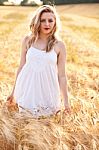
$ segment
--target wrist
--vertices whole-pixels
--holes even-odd
[[[64,100],[64,106],[66,107],[67,106],[68,108],[69,104],[68,100]]]

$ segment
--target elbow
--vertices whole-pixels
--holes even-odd
[[[19,70],[21,70],[25,64],[26,63],[24,63],[20,65],[18,69]]]
[[[66,75],[64,74],[62,75],[58,75],[58,79],[65,79],[66,77]]]
[[[16,71],[19,72],[22,70],[23,66],[19,66],[18,70]]]

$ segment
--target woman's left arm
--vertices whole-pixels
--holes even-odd
[[[65,110],[66,113],[70,113],[70,108],[68,98],[68,94],[67,79],[67,75],[65,70],[66,62],[66,50],[65,46],[63,42],[59,42],[58,46],[59,52],[57,65],[58,67],[58,78],[61,92],[63,97]]]

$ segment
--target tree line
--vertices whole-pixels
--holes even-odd
[[[40,0],[43,1],[43,4],[48,4],[53,5],[56,4],[54,5],[63,4],[71,4],[84,3],[99,3],[99,0]],[[22,1],[20,0],[20,4],[20,5],[24,5],[28,4],[28,2],[27,4],[28,0],[24,0]],[[7,0],[0,0],[0,4],[4,4],[2,3],[9,1]],[[33,4],[34,6],[34,3],[31,2],[31,6]],[[14,1],[15,0],[13,0],[13,1]]]

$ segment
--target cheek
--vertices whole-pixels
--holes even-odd
[[[41,30],[43,28],[43,24],[41,24],[40,27]]]
[[[51,26],[51,28],[54,28],[55,24],[56,23],[52,23]]]

